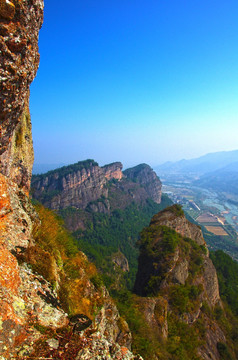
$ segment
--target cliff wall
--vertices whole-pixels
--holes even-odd
[[[75,168],[72,172],[67,170],[67,166],[65,169],[65,174],[61,172],[61,169],[53,171],[43,176],[33,177],[32,185],[34,197],[42,202],[46,206],[52,209],[63,209],[69,207],[69,206],[84,209],[89,203],[103,197],[101,196],[107,197],[108,193],[108,189],[105,186],[107,182],[103,169],[98,166],[94,161],[86,161],[86,162],[77,163],[81,165],[80,169]]]
[[[2,174],[9,177],[15,182],[25,191],[29,191],[31,175],[31,171],[33,163],[33,152],[31,132],[31,124],[29,112],[29,87],[35,76],[39,64],[38,41],[38,33],[43,21],[43,0],[23,1],[7,1],[2,0],[0,8],[0,59],[1,63],[0,76],[1,80],[0,85],[0,134],[1,138],[0,149],[0,170]]]
[[[74,207],[80,209],[84,209],[89,206],[90,209],[95,212],[104,212],[108,213],[115,208],[124,208],[133,201],[139,204],[150,198],[157,203],[161,203],[161,183],[159,179],[153,171],[148,165],[144,165],[133,168],[129,171],[122,172],[122,164],[118,162],[100,167],[94,160],[87,160],[55,170],[42,175],[33,176],[32,183],[32,190],[34,198],[40,201],[46,206],[52,209],[60,210],[69,207]],[[97,201],[104,197],[104,201]]]
[[[28,106],[29,102],[29,87],[36,73],[39,64],[38,43],[38,33],[43,21],[43,1],[39,0],[31,1],[0,1],[0,59],[1,63],[0,74],[0,134],[1,138],[0,147],[0,275],[0,353],[2,359],[11,358],[25,339],[34,339],[35,335],[34,331],[28,331],[26,325],[30,318],[29,313],[36,317],[46,311],[45,306],[37,292],[40,285],[40,279],[27,268],[19,264],[14,254],[24,251],[33,241],[31,233],[34,221],[37,221],[37,217],[26,195],[29,191],[32,165],[33,161],[33,152],[31,132],[31,123]],[[65,317],[62,312],[55,309],[52,314],[57,326]],[[34,302],[40,304],[38,313],[33,305]],[[32,302],[26,303],[26,296],[31,297]],[[45,291],[52,291],[46,287]]]

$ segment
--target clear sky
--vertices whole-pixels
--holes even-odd
[[[32,117],[35,158],[36,163],[71,163],[93,157],[101,165],[115,161],[121,161],[125,167],[131,166],[144,162],[154,166],[168,160],[178,160],[182,158],[193,158],[209,152],[238,149],[238,0],[69,0],[45,0],[45,17],[39,41],[41,59],[38,74],[31,87],[30,109]]]

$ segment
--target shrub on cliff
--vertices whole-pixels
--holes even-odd
[[[226,301],[229,305],[233,313],[238,317],[238,263],[232,259],[229,255],[225,254],[222,250],[218,250],[218,251],[209,253],[216,269],[218,275],[220,295],[221,295],[222,299]]]
[[[36,244],[27,254],[27,262],[31,265],[33,270],[46,278],[58,291],[61,304],[65,311],[72,315],[79,313],[83,313],[91,319],[94,315],[96,309],[102,305],[101,283],[95,265],[88,261],[87,257],[79,250],[74,239],[63,226],[63,221],[52,211],[39,204],[35,206],[40,220],[40,225],[33,232]],[[97,282],[96,286],[93,284]]]

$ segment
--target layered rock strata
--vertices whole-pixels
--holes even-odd
[[[77,163],[83,165],[78,170],[76,165],[74,171],[67,171],[67,166],[65,169],[65,173],[62,174],[61,169],[56,170],[40,176],[34,177],[32,183],[33,193],[35,198],[41,200],[44,205],[52,209],[63,209],[69,207],[74,207],[82,209],[86,208],[89,203],[97,200],[103,196],[108,197],[108,190],[105,186],[107,182],[103,169],[98,166],[94,161],[85,162]]]

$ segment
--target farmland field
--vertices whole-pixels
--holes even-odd
[[[210,232],[218,236],[228,236],[228,233],[220,226],[206,226],[206,229]]]
[[[217,219],[213,215],[206,213],[205,213],[201,215],[196,219],[197,222],[202,223],[218,223]]]

